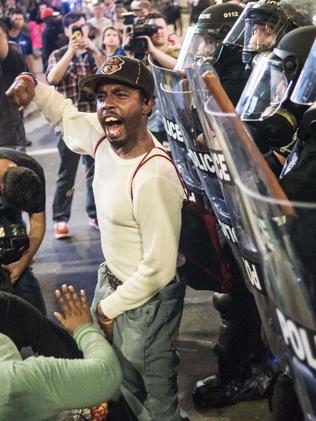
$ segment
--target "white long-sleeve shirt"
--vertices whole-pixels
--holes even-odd
[[[122,159],[114,151],[106,140],[98,146],[95,157],[95,171],[93,187],[100,230],[102,250],[107,264],[114,275],[124,283],[112,295],[101,301],[102,311],[110,318],[114,318],[128,310],[136,308],[145,303],[170,281],[175,275],[181,219],[181,210],[184,192],[173,165],[164,158],[156,157],[147,162],[137,173],[133,183],[133,202],[130,195],[132,174],[144,155],[131,159]],[[98,141],[104,134],[95,113],[80,113],[72,104],[52,88],[38,82],[36,89],[35,102],[50,121],[59,124],[64,133],[64,140],[68,147],[75,152],[93,155]],[[149,155],[165,153],[154,148]],[[160,143],[153,137],[155,145],[161,147]]]

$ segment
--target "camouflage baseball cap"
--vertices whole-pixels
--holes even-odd
[[[150,70],[140,60],[123,56],[112,56],[105,61],[100,67],[96,74],[87,76],[83,78],[79,81],[79,88],[88,93],[95,93],[96,86],[101,82],[116,82],[128,85],[134,88],[142,90],[145,95],[150,98],[154,96],[154,79]]]

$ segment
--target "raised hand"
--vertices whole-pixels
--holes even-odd
[[[68,333],[72,334],[78,326],[84,323],[92,323],[92,318],[86,295],[84,290],[80,290],[80,294],[78,295],[73,286],[69,285],[63,284],[61,288],[56,290],[55,294],[64,314],[64,315],[58,312],[54,312],[54,315],[62,327],[64,327],[68,332]]]
[[[74,32],[69,39],[68,50],[72,55],[74,55],[83,48],[82,45],[82,37],[75,34]]]
[[[35,94],[35,86],[33,82],[29,80],[23,78],[17,78],[7,91],[6,90],[6,95],[19,107],[26,107],[32,100]]]

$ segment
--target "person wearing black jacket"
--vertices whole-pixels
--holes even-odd
[[[25,150],[26,138],[22,113],[15,104],[8,100],[4,93],[11,85],[18,74],[27,71],[27,67],[20,47],[16,43],[8,41],[8,28],[4,21],[0,20],[0,60],[2,72],[0,83],[1,84],[0,115],[0,146],[5,146],[21,150]]]

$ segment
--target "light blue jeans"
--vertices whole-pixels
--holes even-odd
[[[185,284],[177,275],[176,278],[145,304],[133,310],[127,311],[115,319],[113,325],[113,346],[119,358],[123,371],[123,380],[121,392],[136,415],[139,421],[180,421],[184,419],[180,413],[180,409],[178,401],[177,376],[177,370],[179,359],[175,344],[182,315],[185,290]],[[95,314],[96,306],[101,300],[114,292],[107,280],[108,269],[104,263],[99,267],[98,280],[92,305],[92,314]]]

